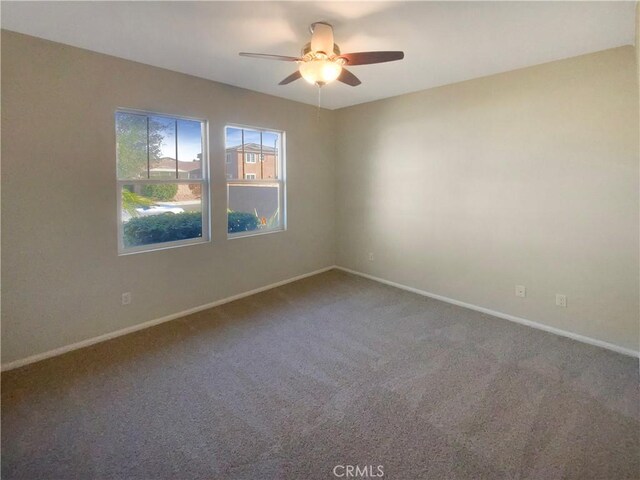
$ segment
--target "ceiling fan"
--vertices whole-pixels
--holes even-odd
[[[404,51],[374,51],[342,54],[337,44],[334,43],[333,26],[325,22],[316,22],[309,27],[312,35],[311,41],[304,46],[300,57],[240,52],[240,56],[292,62],[298,63],[298,70],[281,81],[278,85],[285,85],[301,78],[320,87],[335,80],[354,87],[362,83],[358,78],[344,67],[381,63],[404,59]]]

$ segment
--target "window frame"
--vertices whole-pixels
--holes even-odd
[[[211,203],[210,186],[209,145],[209,123],[207,119],[150,111],[119,107],[113,111],[114,126],[115,168],[117,195],[117,223],[118,245],[118,256],[122,256],[168,249],[211,242],[210,201]],[[189,178],[183,179],[178,178],[172,179],[120,179],[118,173],[117,143],[116,120],[118,113],[132,114],[148,117],[154,116],[180,120],[199,122],[201,126],[202,155],[201,162],[202,178],[198,179]],[[124,246],[124,228],[122,220],[122,189],[125,185],[174,184],[184,184],[188,185],[197,183],[201,185],[202,236],[196,238],[129,247]]]
[[[279,191],[278,202],[279,214],[281,219],[279,228],[267,230],[257,230],[253,231],[229,233],[227,229],[227,240],[242,238],[285,232],[287,229],[287,197],[286,192],[287,188],[286,171],[287,156],[286,155],[286,132],[277,128],[259,127],[248,125],[233,123],[226,123],[223,130],[224,134],[224,144],[225,152],[228,147],[226,143],[227,135],[227,129],[231,128],[274,133],[279,135],[279,144],[280,149],[278,157],[278,169],[279,175],[277,179],[257,179],[253,180],[243,179],[233,179],[225,178],[226,196],[227,226],[228,224],[229,198],[229,184],[234,183],[239,184],[254,185],[258,184],[268,186],[279,185]],[[257,161],[260,154],[256,154]]]

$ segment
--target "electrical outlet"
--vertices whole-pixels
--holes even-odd
[[[522,285],[516,285],[515,288],[515,295],[518,297],[526,297],[526,287]]]
[[[369,252],[368,256],[369,260],[370,261],[374,261],[374,256],[373,252]]]
[[[566,308],[567,306],[567,299],[566,295],[562,294],[556,294],[556,305],[560,307]]]
[[[132,299],[131,292],[126,292],[122,294],[122,305],[127,305],[131,304]]]

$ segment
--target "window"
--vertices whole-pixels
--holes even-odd
[[[209,241],[209,220],[208,213],[209,201],[208,164],[206,154],[206,121],[140,112],[122,110],[115,113],[118,202],[119,254],[131,253]]]
[[[235,162],[227,165],[228,234],[230,238],[284,230],[286,226],[285,221],[285,180],[284,157],[284,133],[272,130],[248,127],[227,126],[225,130],[226,152],[235,152],[240,158],[244,158],[246,162]]]
[[[226,163],[228,164],[232,162],[234,154],[231,152],[227,152],[226,155]]]

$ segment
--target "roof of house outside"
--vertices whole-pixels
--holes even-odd
[[[246,153],[246,151],[259,153],[261,150],[261,145],[254,143],[244,143],[244,149]],[[277,148],[274,148],[267,145],[262,145],[262,153],[272,153],[277,152]],[[237,145],[239,146],[230,147],[225,150],[227,151],[239,151],[243,149],[243,145]]]
[[[150,170],[157,171],[175,171],[176,167],[176,159],[169,157],[163,157],[157,160],[151,160],[151,166]],[[201,168],[201,161],[178,161],[178,171],[185,172],[190,172]]]

